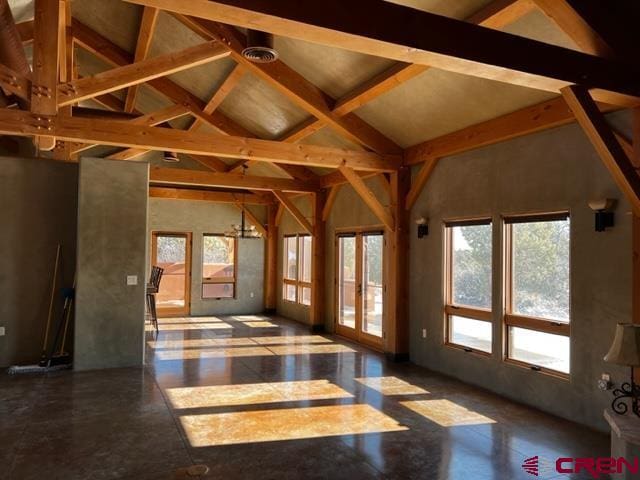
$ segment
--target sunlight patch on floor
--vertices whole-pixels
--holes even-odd
[[[173,324],[159,324],[159,331],[171,331],[194,330],[207,330],[230,329],[234,328],[230,324],[223,322],[213,322],[209,323],[195,323]]]
[[[241,338],[219,338],[211,339],[207,338],[197,339],[181,339],[177,340],[167,339],[147,341],[147,344],[154,349],[171,349],[190,348],[213,347],[247,346],[258,346],[258,343],[249,338],[239,337]]]
[[[205,317],[168,317],[158,318],[158,324],[181,324],[204,323],[220,323],[224,321],[218,317],[212,316]]]
[[[384,395],[405,395],[428,394],[429,392],[417,386],[411,384],[394,376],[388,376],[386,377],[369,377],[355,378],[356,381],[367,387],[377,391]]]
[[[242,323],[244,324],[244,325],[249,327],[256,328],[280,328],[280,326],[271,322],[267,321],[247,321]]]
[[[445,399],[439,399],[435,400],[402,401],[400,404],[419,414],[443,427],[450,427],[470,425],[491,424],[496,423],[496,421],[479,413]]]
[[[155,352],[155,358],[159,360],[179,360],[204,359],[241,357],[254,356],[272,356],[275,354],[264,347],[256,346],[251,347],[226,347],[210,349],[163,350]]]
[[[214,414],[182,416],[180,420],[192,447],[202,447],[263,442],[373,433],[407,431],[407,427],[401,425],[392,418],[366,404],[358,404],[270,410],[237,412]]]
[[[332,343],[334,344],[297,344],[277,346],[271,346],[267,347],[275,354],[280,355],[295,355],[318,354],[350,353],[355,353],[355,350],[344,345]]]
[[[276,336],[254,337],[250,338],[258,344],[265,345],[276,345],[299,344],[309,344],[330,343],[334,343],[331,339],[318,335],[291,335],[289,336]]]
[[[216,407],[238,405],[245,405],[294,401],[301,401],[346,398],[350,398],[354,396],[336,385],[331,383],[327,380],[312,380],[308,381],[277,382],[263,383],[192,387],[170,388],[165,391],[174,409]]]

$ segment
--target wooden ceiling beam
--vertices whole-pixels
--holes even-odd
[[[633,209],[635,215],[640,215],[640,177],[631,160],[626,154],[608,123],[587,90],[578,86],[572,86],[563,89],[562,94],[588,138],[597,152],[618,186],[626,196]]]
[[[59,106],[69,105],[104,94],[142,83],[214,61],[228,56],[229,52],[226,48],[215,42],[208,42],[178,52],[174,52],[112,69],[98,74],[61,85],[58,88]]]
[[[326,0],[318,4],[291,0],[268,2],[261,0],[194,0],[187,2],[172,0],[126,0],[132,3],[156,7],[177,13],[264,31],[283,36],[410,63],[426,65],[454,72],[556,93],[568,85],[580,84],[590,89],[595,100],[623,106],[637,106],[640,95],[640,73],[626,65],[526,38],[387,2],[371,2],[367,0],[353,0],[346,4],[341,0]],[[361,12],[367,12],[366,19],[362,17]]]
[[[432,158],[439,158],[460,153],[525,135],[575,122],[576,118],[562,96],[522,109],[436,138],[408,148],[405,152],[405,165],[412,165],[420,163]],[[610,105],[600,104],[600,108],[604,113],[618,108]]]
[[[68,141],[140,148],[148,150],[171,151],[188,154],[219,156],[225,158],[238,158],[277,163],[286,163],[309,166],[334,167],[345,165],[360,170],[385,171],[393,171],[400,167],[400,157],[387,155],[383,156],[370,152],[363,152],[307,145],[295,145],[274,141],[210,134],[205,134],[155,127],[132,125],[128,122],[119,122],[68,117],[47,117],[42,119],[27,112],[8,109],[0,109],[0,132],[24,136],[40,135],[43,127],[52,135]]]
[[[571,5],[567,0],[532,0],[535,5],[555,24],[566,34],[567,34],[582,51],[589,54],[602,57],[613,58],[616,56],[614,52],[607,43]]]
[[[417,200],[424,187],[428,181],[439,159],[440,158],[432,157],[423,164],[415,179],[412,180],[410,189],[405,200],[405,209],[410,211]]]
[[[216,129],[219,133],[250,138],[255,136],[253,134],[216,110],[216,108],[241,77],[241,70],[236,68],[233,72],[233,76],[228,79],[207,103],[176,84],[167,78],[159,78],[149,82],[149,86],[175,103],[187,106],[195,116],[197,122],[201,124],[205,123]],[[74,19],[73,28],[75,39],[81,47],[89,51],[111,65],[119,66],[128,65],[133,59],[131,55],[80,22]],[[230,168],[222,161],[216,158],[209,159],[205,156],[191,155],[198,162],[216,171],[226,171]],[[145,153],[149,150],[135,148],[119,152],[109,157],[119,159],[132,159]],[[310,179],[313,173],[305,169],[297,169],[294,178]],[[242,159],[241,164],[246,163]],[[292,168],[287,172],[293,172]]]
[[[133,125],[142,125],[153,126],[161,124],[189,114],[189,110],[180,105],[173,105],[149,114],[146,114],[127,121],[129,123]],[[77,143],[72,145],[72,153],[76,154],[94,147],[98,144],[85,144]]]
[[[30,20],[22,22],[16,24],[17,30],[23,45],[27,45],[33,43],[34,33],[34,20]]]
[[[495,29],[499,29],[518,20],[527,14],[535,10],[535,6],[531,0],[494,0],[467,19],[465,20],[470,23]]]
[[[254,204],[259,205],[266,205],[272,203],[270,200],[257,195],[251,194],[227,192],[169,187],[152,187],[149,188],[149,197],[179,200],[192,200],[234,204],[242,202],[248,205]]]
[[[22,76],[16,72],[2,64],[0,64],[0,86],[7,92],[14,95],[29,104],[31,100],[31,81],[27,78]]]
[[[133,56],[76,19],[72,20],[75,41],[80,47],[90,52],[107,63],[116,66],[130,65],[133,61]],[[203,111],[206,105],[204,101],[166,77],[161,77],[150,81],[147,85],[174,103],[186,106],[194,111]],[[217,131],[236,136],[249,136],[248,131],[232,120],[218,112],[214,111],[209,118],[212,125]]]
[[[313,235],[313,227],[306,217],[302,213],[295,205],[291,199],[281,191],[275,190],[274,189],[273,193],[280,202],[283,207],[290,213],[303,228],[309,234]]]
[[[345,115],[359,108],[391,90],[428,70],[430,66],[398,62],[385,71],[366,82],[336,101],[333,113],[340,116]],[[531,0],[495,0],[470,17],[467,21],[479,25],[497,29],[501,28],[515,21],[534,10],[535,6]],[[281,140],[297,142],[307,137],[324,127],[325,123],[320,120],[313,118],[304,122],[285,134]]]
[[[152,167],[150,171],[150,182],[154,184],[169,185],[183,185],[216,187],[261,190],[270,191],[276,189],[284,191],[301,192],[312,192],[317,190],[317,186],[309,183],[296,180],[278,178],[226,173],[159,167]]]
[[[152,7],[144,7],[140,25],[134,58],[134,62],[139,62],[146,59],[150,49],[158,16],[159,10]],[[125,112],[131,112],[135,107],[139,85],[135,84],[128,89],[125,100]]]
[[[395,221],[388,207],[383,206],[372,191],[368,187],[360,176],[352,169],[342,165],[339,169],[342,174],[366,204],[383,224],[392,231],[395,230]]]
[[[331,211],[336,200],[341,187],[341,185],[333,185],[330,189],[323,207],[322,214],[322,219],[325,223],[327,221],[331,213]]]
[[[334,100],[322,91],[284,63],[278,60],[272,63],[262,64],[251,62],[241,54],[246,45],[246,37],[234,28],[229,26],[196,18],[191,18],[178,15],[176,17],[196,32],[203,35],[207,38],[215,39],[228,46],[235,61],[242,65],[249,71],[275,88],[296,104],[328,125],[345,137],[354,142],[379,153],[400,153],[402,149],[392,141],[383,135],[354,114],[337,115],[332,112]]]
[[[58,111],[58,92],[57,88],[59,67],[59,31],[60,13],[59,2],[48,0],[35,0],[34,9],[33,73],[31,93],[31,113],[38,115],[56,115]],[[53,150],[56,144],[55,136],[36,134],[36,147],[41,150]]]

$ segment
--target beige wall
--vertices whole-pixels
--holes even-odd
[[[0,326],[5,326],[6,334],[0,338],[0,366],[25,363],[38,363],[41,351],[48,311],[51,283],[58,243],[62,246],[62,275],[58,287],[73,285],[76,255],[77,190],[78,174],[77,165],[54,162],[49,160],[13,157],[0,157],[0,287],[4,300],[0,304]],[[57,298],[54,320],[59,321],[62,300]],[[73,349],[70,340],[67,344],[67,350]]]

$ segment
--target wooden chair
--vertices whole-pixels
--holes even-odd
[[[159,330],[157,315],[155,295],[158,293],[162,276],[165,269],[157,266],[153,266],[151,271],[149,283],[147,284],[146,291],[147,308],[150,316],[151,321],[154,326],[157,334]]]

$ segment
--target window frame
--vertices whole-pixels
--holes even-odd
[[[494,352],[493,323],[493,309],[487,309],[455,304],[453,300],[453,228],[462,226],[487,225],[491,226],[492,264],[491,269],[491,301],[493,306],[493,284],[494,280],[493,255],[493,219],[489,217],[478,217],[469,219],[444,221],[444,249],[445,253],[444,260],[444,342],[446,346],[458,349],[468,353],[472,353],[486,357],[492,356]],[[491,348],[490,352],[452,342],[452,316],[467,318],[472,320],[488,322],[491,326]]]
[[[293,234],[287,234],[283,236],[282,276],[283,280],[282,291],[282,298],[284,302],[300,305],[306,307],[311,307],[311,299],[308,304],[303,302],[303,296],[300,292],[305,288],[312,289],[312,281],[307,282],[300,279],[304,277],[304,262],[301,256],[301,244],[303,244],[305,238],[309,238],[311,243],[310,248],[310,254],[313,255],[313,236],[307,233],[297,233]],[[296,275],[294,279],[288,277],[288,259],[287,240],[295,237]],[[286,295],[287,285],[295,287],[295,300],[288,299]],[[312,278],[312,269],[313,259],[310,266],[310,277]]]
[[[513,312],[513,261],[514,257],[513,244],[513,224],[559,221],[564,220],[569,220],[570,229],[569,234],[569,247],[571,246],[571,232],[570,211],[563,211],[507,216],[503,216],[503,298],[504,302],[503,325],[503,361],[507,363],[548,375],[568,380],[571,374],[571,359],[569,359],[569,373],[537,365],[510,357],[510,329],[513,327],[545,333],[568,337],[571,346],[571,252],[569,248],[569,322],[564,322],[556,320],[518,314]]]
[[[201,287],[200,295],[202,301],[215,300],[232,300],[237,299],[238,257],[238,251],[239,243],[237,237],[228,237],[224,234],[218,233],[202,233],[202,240],[201,265],[202,270]],[[206,237],[221,237],[231,239],[234,243],[233,266],[233,277],[204,277],[204,263],[205,249],[204,242]],[[233,295],[228,297],[204,297],[204,286],[210,284],[231,284],[233,287]]]

